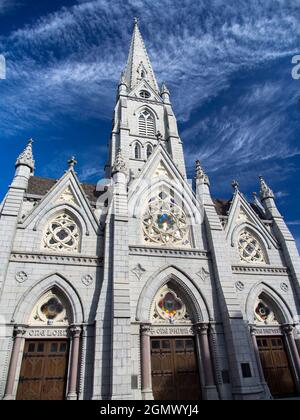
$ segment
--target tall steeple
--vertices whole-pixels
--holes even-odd
[[[159,89],[153,69],[139,28],[137,17],[134,22],[134,29],[131,44],[130,50],[127,63],[124,74],[124,78],[128,87],[130,91],[136,87],[141,80],[146,80],[155,92],[159,94]]]
[[[17,159],[16,164],[16,168],[22,165],[24,166],[28,166],[31,170],[33,173],[34,169],[35,163],[34,161],[32,147],[33,141],[34,140],[30,139],[26,147]]]
[[[115,162],[118,157],[118,150],[122,149],[122,155],[129,173],[134,178],[138,178],[147,161],[154,155],[154,150],[160,144],[164,147],[182,175],[186,178],[186,172],[182,142],[179,135],[176,117],[173,111],[169,91],[164,83],[161,90],[158,85],[136,18],[134,25],[133,35],[126,67],[120,78],[114,114],[113,128],[111,136],[109,157],[105,168],[107,179],[112,176]]]

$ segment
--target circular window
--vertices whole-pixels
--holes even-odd
[[[151,96],[151,94],[147,91],[144,90],[140,92],[140,97],[145,99],[149,99]]]
[[[143,218],[143,226],[145,237],[145,241],[165,245],[177,245],[188,246],[190,245],[189,236],[189,227],[186,214],[182,208],[175,202],[174,198],[162,192],[158,197],[154,197],[149,201],[147,210]]]
[[[79,252],[80,234],[79,229],[77,225],[70,216],[64,213],[55,218],[48,226],[44,239],[44,248],[49,249],[54,251],[58,251]]]

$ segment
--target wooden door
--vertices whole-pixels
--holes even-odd
[[[17,400],[64,400],[65,396],[67,376],[68,358],[68,341],[57,340],[55,341],[31,341],[27,340],[25,346],[17,396]]]
[[[200,386],[198,366],[194,338],[164,338],[154,339],[151,340],[152,379],[153,393],[155,400],[201,400],[201,390]]]
[[[259,350],[265,379],[270,389],[271,393],[274,397],[280,397],[291,396],[296,394],[295,384],[289,363],[284,343],[282,337],[258,337],[257,340]]]

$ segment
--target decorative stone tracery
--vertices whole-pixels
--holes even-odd
[[[187,247],[191,245],[189,237],[190,233],[190,228],[188,224],[187,216],[181,205],[180,207],[172,195],[172,194],[164,192],[160,192],[157,196],[153,196],[148,203],[148,207],[143,217],[143,223],[144,239],[146,243],[153,244],[175,246],[182,246]]]
[[[38,302],[35,306],[30,316],[29,325],[34,326],[66,326],[70,325],[71,321],[71,312],[66,301],[55,288],[45,294]]]
[[[258,240],[253,236],[251,232],[247,230],[243,230],[240,234],[238,242],[238,249],[241,261],[248,263],[266,263],[266,258],[262,246]]]
[[[71,216],[64,212],[58,215],[49,223],[44,236],[43,241],[43,248],[46,249],[57,252],[80,252],[80,245],[81,233],[77,223],[73,220]]]

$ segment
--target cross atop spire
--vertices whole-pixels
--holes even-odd
[[[134,20],[134,29],[131,44],[130,50],[126,67],[124,73],[124,78],[129,89],[131,90],[135,88],[142,79],[146,80],[154,90],[156,92],[159,94],[159,89],[152,66],[139,28],[137,17]]]
[[[77,164],[78,163],[75,157],[73,155],[68,161],[69,169],[74,169],[74,168]]]
[[[20,166],[22,165],[27,166],[31,169],[32,173],[34,170],[35,162],[33,157],[33,153],[32,149],[33,139],[31,138],[28,143],[26,147],[22,153],[19,156],[16,162],[16,167]]]

